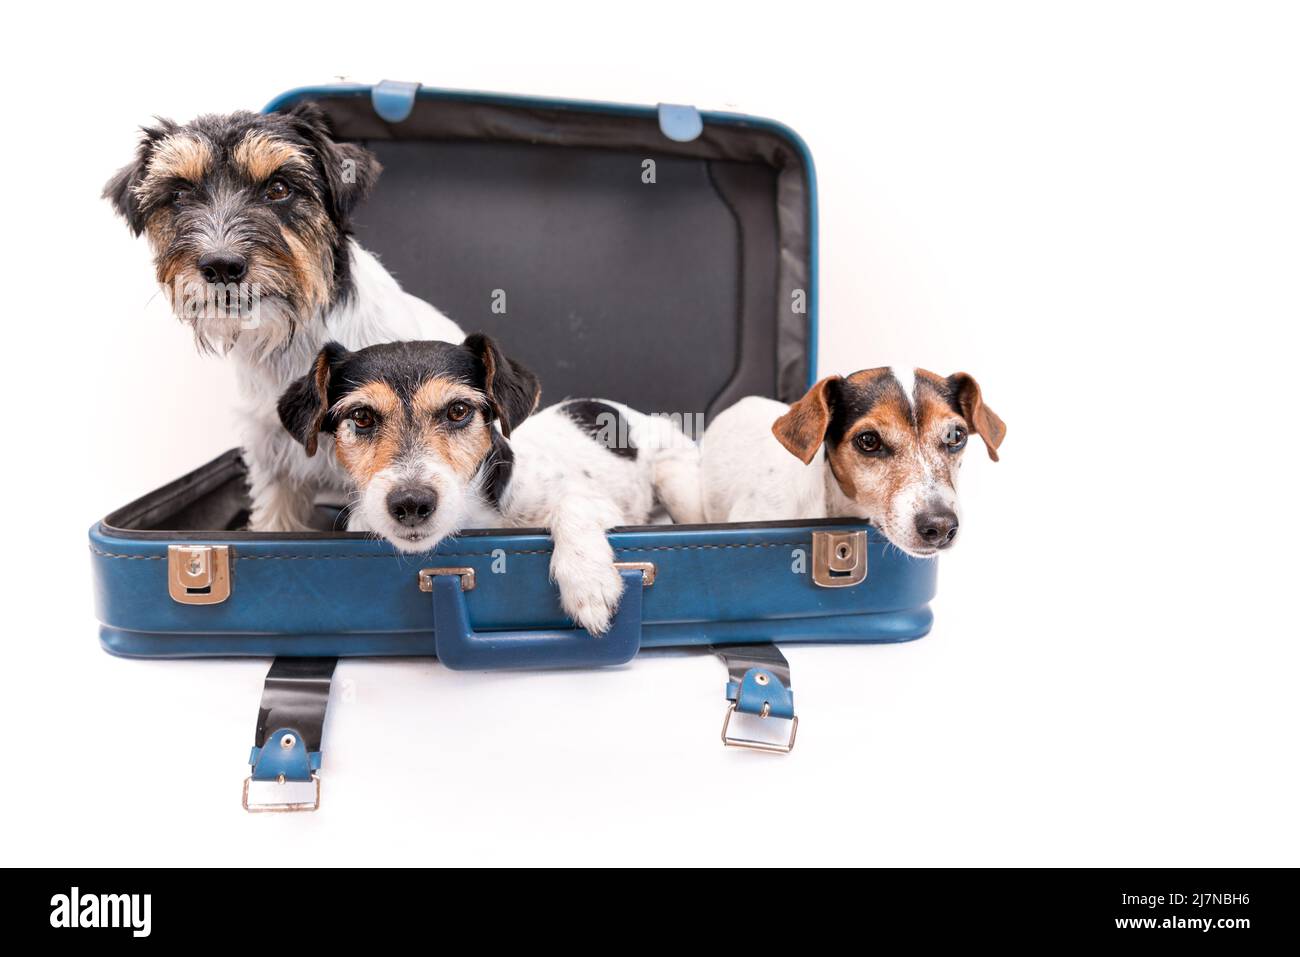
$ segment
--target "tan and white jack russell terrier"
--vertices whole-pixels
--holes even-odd
[[[981,436],[994,462],[1007,427],[985,403],[976,380],[964,372],[944,377],[918,368],[912,372],[885,367],[822,379],[792,406],[759,396],[746,397],[718,415],[709,426],[701,442],[703,521],[745,523],[782,520],[848,517],[868,519],[896,546],[911,556],[929,557],[953,544],[958,532],[957,476],[970,434]]]

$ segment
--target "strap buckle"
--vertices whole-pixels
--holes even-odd
[[[739,710],[734,702],[729,707],[726,712],[722,729],[722,740],[725,746],[734,748],[752,750],[770,753],[790,753],[793,749],[796,739],[799,721],[797,715],[790,718],[790,729],[788,739],[785,743],[768,741],[729,735],[729,729],[732,717]],[[770,716],[766,714],[759,714],[763,719]]]
[[[788,661],[774,644],[718,647],[713,648],[728,668],[729,679],[725,694],[731,703],[724,717],[721,735],[724,746],[770,753],[790,753],[793,749],[798,731],[798,718],[794,710]],[[784,740],[735,734],[731,730],[734,716],[738,714],[760,718],[760,728],[770,719],[789,722],[789,734]]]
[[[319,776],[313,772],[308,782],[282,780],[268,781],[259,781],[250,776],[243,781],[242,806],[247,812],[283,812],[316,811],[320,806],[321,785]]]
[[[249,812],[278,812],[315,811],[320,807],[321,787],[318,773],[322,764],[322,732],[336,658],[276,658],[268,671],[260,704],[254,743],[249,756],[251,773],[243,782],[242,805]]]

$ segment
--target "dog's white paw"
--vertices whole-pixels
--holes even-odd
[[[576,623],[594,636],[599,637],[607,632],[618,609],[623,593],[623,581],[620,572],[612,565],[612,555],[609,561],[594,561],[552,560],[552,574],[559,588],[562,608]]]

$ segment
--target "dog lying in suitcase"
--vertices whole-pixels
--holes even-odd
[[[970,434],[981,436],[993,461],[1007,429],[1001,419],[984,403],[977,380],[965,373],[942,377],[922,369],[906,370],[883,367],[822,379],[791,407],[759,396],[748,397],[717,416],[702,438],[703,519],[710,522],[757,522],[788,518],[861,518],[870,521],[898,548],[915,557],[931,557],[955,543],[959,526],[957,475]]]
[[[541,394],[537,378],[483,334],[469,337],[433,307],[409,296],[350,235],[349,214],[379,176],[379,161],[365,149],[335,141],[321,112],[309,103],[282,114],[204,116],[184,126],[165,121],[145,131],[135,162],[119,172],[104,190],[135,233],[148,235],[162,287],[225,285],[242,301],[245,282],[263,287],[255,326],[229,311],[218,317],[182,310],[201,348],[233,354],[246,407],[254,530],[290,530],[300,525],[318,487],[349,487],[356,495],[347,528],[376,533],[404,552],[425,552],[464,527],[545,526],[556,539],[551,571],[566,613],[595,636],[607,630],[623,589],[605,531],[647,522],[657,503],[678,523],[763,521],[852,516],[873,522],[903,552],[925,558],[953,544],[958,530],[956,475],[968,433],[982,436],[993,459],[1006,431],[971,376],[874,369],[823,379],[791,407],[753,395],[717,415],[702,441],[702,466],[691,441],[667,420],[598,400],[569,400],[532,416]],[[322,433],[332,439],[331,452],[314,461]],[[632,439],[626,448],[597,438],[600,432]],[[301,378],[305,349],[321,349]],[[322,339],[326,334],[348,339],[355,350]],[[301,452],[285,446],[286,435],[300,443]]]
[[[379,344],[351,352],[332,342],[322,350],[312,370],[284,393],[277,406],[282,423],[312,457],[322,433],[333,436],[335,454],[357,489],[348,529],[375,532],[403,552],[431,552],[445,538],[466,527],[545,527],[555,541],[550,570],[566,614],[595,636],[607,631],[624,589],[606,533],[611,527],[646,524],[658,503],[678,522],[699,514],[699,478],[696,446],[672,422],[598,400],[569,400],[534,414],[541,388],[533,373],[504,355],[489,337],[475,333],[459,345],[439,341]]]

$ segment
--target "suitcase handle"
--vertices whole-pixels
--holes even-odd
[[[597,639],[583,629],[496,631],[475,632],[469,621],[464,591],[473,587],[473,570],[458,569],[432,569],[421,572],[421,586],[432,593],[436,656],[446,667],[456,670],[475,670],[597,667],[621,664],[631,660],[639,651],[642,628],[642,589],[648,575],[641,569],[620,568],[625,586],[619,608],[607,633]]]

